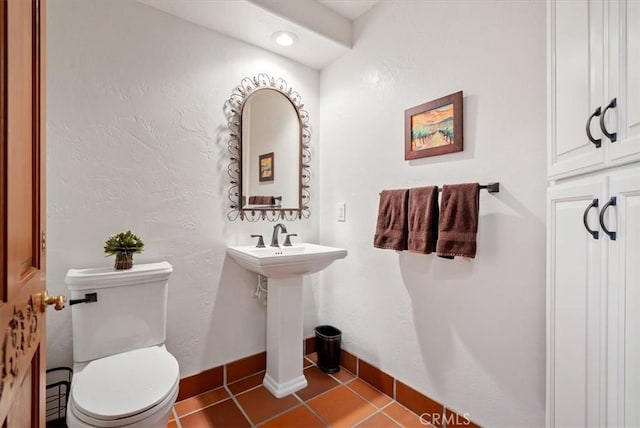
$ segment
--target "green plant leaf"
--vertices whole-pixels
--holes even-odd
[[[127,232],[123,232],[110,236],[105,242],[104,251],[107,255],[126,254],[140,253],[144,250],[144,245],[143,241],[129,230]]]

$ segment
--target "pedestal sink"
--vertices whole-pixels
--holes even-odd
[[[267,324],[267,369],[263,384],[275,397],[280,398],[306,387],[307,383],[303,373],[303,316],[302,279],[303,275],[318,272],[330,265],[333,261],[346,257],[348,250],[314,244],[302,243],[287,247],[274,247],[258,248],[254,246],[237,246],[228,248],[227,253],[241,266],[251,271],[268,277]]]

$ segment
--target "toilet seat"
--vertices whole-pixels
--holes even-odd
[[[166,425],[177,397],[178,393],[178,387],[177,384],[171,395],[167,396],[163,402],[148,410],[139,414],[124,418],[108,420],[97,419],[85,414],[74,408],[74,403],[70,400],[67,410],[67,426],[71,428],[80,427],[85,428],[89,427],[112,428],[118,428],[122,427],[131,428],[157,428]]]
[[[179,372],[177,360],[163,346],[159,347],[154,346],[114,355],[89,362],[81,371],[74,376],[70,398],[70,407],[77,418],[88,424],[105,427],[129,425],[147,418],[153,414],[172,407],[178,392]]]

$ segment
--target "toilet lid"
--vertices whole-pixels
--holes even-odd
[[[148,410],[163,400],[172,390],[178,381],[179,371],[177,360],[163,347],[154,346],[107,357],[90,362],[74,380],[71,397],[78,410],[94,418],[105,420],[124,418]]]

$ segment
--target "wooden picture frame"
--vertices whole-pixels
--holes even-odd
[[[259,156],[259,161],[258,165],[259,169],[259,182],[274,181],[274,152],[270,152]]]
[[[405,110],[405,160],[409,160],[463,151],[463,91],[455,93]]]

